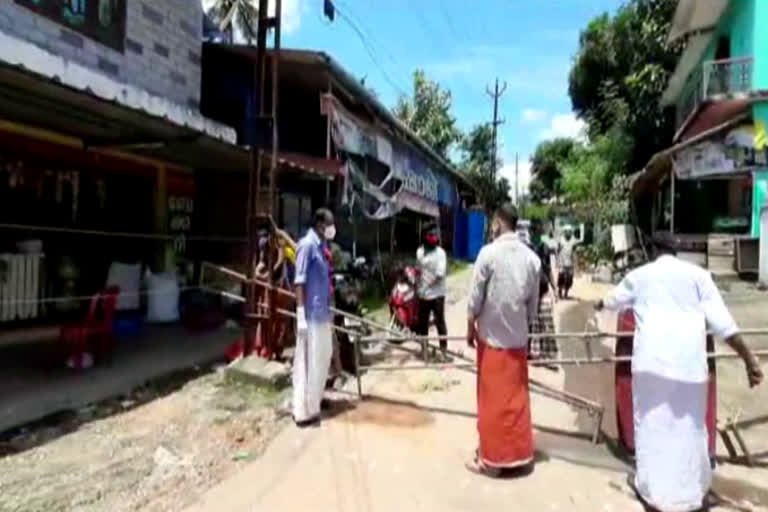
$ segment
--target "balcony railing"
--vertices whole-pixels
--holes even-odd
[[[677,109],[677,127],[681,126],[698,106],[705,101],[724,99],[752,91],[753,63],[753,57],[741,57],[737,58],[703,62],[700,70],[693,73],[685,87]]]

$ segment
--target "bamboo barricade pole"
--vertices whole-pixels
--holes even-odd
[[[543,338],[565,340],[571,339],[578,340],[588,340],[592,341],[607,338],[633,337],[635,335],[634,331],[613,332],[611,331],[584,331],[582,332],[568,332],[530,333],[527,338],[534,339]],[[430,341],[437,341],[442,340],[450,342],[465,341],[466,336],[422,336],[414,335],[406,338],[411,341],[419,341],[426,338]],[[768,328],[749,328],[738,331],[743,336],[768,336]],[[398,342],[403,337],[382,338],[370,336],[363,338],[363,341],[387,341],[392,339]],[[713,335],[714,333],[708,331],[707,335]]]
[[[580,358],[569,358],[529,361],[529,365],[536,366],[566,365],[599,364],[607,364],[631,362],[632,356],[602,356],[604,357]],[[726,359],[739,359],[741,356],[735,352],[708,352],[706,358],[715,360]],[[768,358],[768,350],[756,350],[751,353],[757,358]]]
[[[356,369],[355,376],[357,380],[358,394],[362,399],[362,375],[361,370],[374,371],[422,370],[426,368],[451,368],[475,370],[477,364],[462,353],[448,350],[446,353],[466,362],[454,363],[430,365],[428,358],[428,347],[438,348],[434,345],[430,345],[429,341],[465,341],[465,336],[412,336],[402,334],[374,321],[331,307],[332,312],[389,334],[389,337],[361,337],[359,332],[355,332],[333,325],[335,329],[353,336],[355,347]],[[386,342],[389,347],[419,357],[419,352],[397,345],[392,342],[416,341],[420,342],[425,365],[409,366],[368,366],[364,367],[360,365],[360,347],[363,343],[378,342]],[[554,389],[531,379],[532,390],[566,403],[587,409],[590,414],[597,416],[592,442],[598,444],[604,411],[603,406],[578,396]],[[584,332],[550,333],[530,333],[529,339],[543,338],[567,340],[582,340],[588,348],[591,341],[607,338],[632,337],[635,332],[608,332],[590,331]],[[594,358],[588,349],[588,358],[570,358],[529,361],[530,366],[554,366],[598,364],[612,364],[631,361],[631,356],[618,356]],[[295,294],[257,279],[249,281],[246,276],[226,268],[217,266],[204,262],[203,266],[209,266],[244,282],[251,282],[295,299]],[[719,359],[734,359],[740,357],[735,353],[719,353],[708,353],[708,358]],[[761,329],[745,329],[740,332],[743,336],[760,335],[768,335],[768,328]],[[752,352],[757,357],[768,357],[768,350]],[[294,313],[279,309],[278,313],[294,317]]]
[[[376,322],[335,308],[331,308],[332,312],[336,313],[368,325],[390,334],[389,338],[383,338],[371,336],[359,338],[362,342],[381,341],[390,343],[394,341],[426,341],[438,340],[455,341],[466,340],[466,337],[458,336],[406,336]],[[626,362],[631,362],[631,356],[614,356],[610,357],[570,358],[530,361],[531,365],[536,366],[559,365],[602,364]],[[634,336],[634,332],[578,332],[554,333],[531,333],[530,338],[577,339],[575,340],[626,337]],[[768,328],[754,328],[750,329],[742,329],[739,333],[743,336],[768,336]],[[247,280],[246,276],[228,269],[205,262],[203,264],[242,280]],[[708,353],[708,358],[721,359],[732,359],[740,357],[735,353]],[[461,353],[448,351],[448,354],[466,361],[471,361]],[[756,357],[768,357],[768,350],[752,351]],[[263,281],[257,279],[253,282],[269,289],[276,288]],[[295,294],[286,290],[277,288],[277,292],[295,298]],[[404,348],[393,344],[393,348],[402,349]],[[291,315],[292,313],[282,310],[281,311]],[[442,367],[449,367],[445,363]],[[224,294],[227,292],[218,292]]]

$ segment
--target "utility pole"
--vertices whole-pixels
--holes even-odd
[[[251,355],[256,344],[258,329],[261,324],[262,332],[266,331],[274,307],[273,294],[270,290],[263,294],[266,303],[260,303],[262,298],[258,287],[254,281],[256,264],[259,258],[258,234],[260,229],[270,226],[273,213],[277,162],[277,94],[278,82],[277,78],[281,31],[281,0],[275,0],[275,17],[268,17],[268,0],[259,0],[255,73],[254,80],[252,121],[255,125],[251,131],[251,163],[249,175],[246,223],[247,241],[246,274],[248,278],[246,285],[246,311],[244,325],[244,338],[243,357]],[[266,115],[265,101],[267,38],[269,28],[274,29],[274,42],[275,50],[272,55],[272,78],[271,113]],[[268,132],[271,145],[268,173],[263,176],[265,136]],[[272,268],[270,252],[267,248],[265,261],[267,268]],[[266,198],[262,189],[266,186],[267,190]],[[272,285],[272,271],[268,282]]]
[[[519,155],[516,151],[515,156],[515,204],[519,209],[519,170],[518,159]]]
[[[497,165],[498,155],[497,131],[498,126],[504,123],[504,120],[498,118],[498,106],[500,98],[501,98],[506,90],[507,86],[506,82],[500,87],[498,77],[495,82],[495,87],[493,91],[486,87],[486,91],[493,101],[493,119],[492,123],[493,137],[493,142],[491,170],[493,184],[496,182]]]

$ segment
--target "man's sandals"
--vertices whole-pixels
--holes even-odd
[[[499,478],[503,471],[499,468],[492,468],[483,463],[480,459],[478,450],[476,450],[473,460],[465,463],[465,468],[469,471],[478,475],[485,476],[491,478]]]

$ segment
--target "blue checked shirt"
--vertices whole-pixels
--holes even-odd
[[[332,317],[330,309],[331,297],[331,290],[329,274],[330,267],[324,252],[325,245],[314,230],[310,229],[304,237],[298,243],[294,284],[304,286],[304,305],[307,323],[319,324],[331,322]]]

